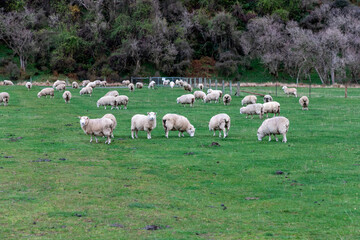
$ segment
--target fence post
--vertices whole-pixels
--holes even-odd
[[[230,95],[232,95],[232,83],[231,79],[229,83],[230,87],[229,85],[230,89]]]
[[[218,87],[218,82],[216,78],[215,80],[215,88],[217,91]]]
[[[309,84],[310,82],[309,87],[309,97],[311,97],[311,77],[309,73],[308,77],[309,75]]]
[[[237,92],[236,96],[240,96],[240,81],[238,81],[237,84]]]
[[[202,83],[202,78],[199,78],[199,83]]]
[[[30,81],[32,84],[32,77],[30,75]]]
[[[206,82],[206,78],[204,78],[204,90],[206,90],[207,86]]]
[[[213,88],[211,86],[211,82],[212,82],[210,78],[209,81],[209,88]]]
[[[68,87],[69,84],[68,77],[66,77],[66,84]]]
[[[222,81],[222,91],[224,95],[225,93],[225,84],[223,79]]]
[[[190,86],[192,86],[192,78],[190,78],[189,81]]]
[[[276,81],[276,98],[277,96],[277,89],[278,85],[277,87],[278,83]]]

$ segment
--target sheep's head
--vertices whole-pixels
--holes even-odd
[[[287,86],[283,86],[282,89],[283,90],[287,89]]]
[[[82,127],[86,126],[89,122],[89,118],[87,116],[78,117],[80,118],[80,123],[81,127]]]
[[[196,130],[193,125],[189,125],[191,126],[186,130],[187,132],[190,136],[190,137],[194,137],[195,133],[195,129]]]
[[[41,97],[41,93],[39,92],[37,95],[38,99],[39,98]]]
[[[240,114],[244,114],[245,107],[241,107],[243,108],[240,108]]]
[[[212,92],[213,90],[212,89],[208,89],[207,92],[208,94]]]
[[[262,141],[263,136],[264,138],[264,133],[258,130],[257,135],[259,141]]]
[[[180,98],[181,97],[177,98],[177,104],[179,104],[179,100]]]
[[[148,119],[151,121],[156,120],[156,113],[154,112],[148,112],[147,115],[148,115]]]

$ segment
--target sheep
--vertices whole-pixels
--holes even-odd
[[[167,114],[163,117],[162,122],[165,132],[165,137],[168,138],[169,131],[179,131],[178,137],[179,136],[180,138],[182,134],[183,137],[184,135],[185,130],[192,138],[195,134],[195,130],[196,130],[192,124],[191,125],[189,121],[186,117],[176,114]]]
[[[2,103],[3,101],[5,107],[6,106],[7,106],[9,101],[10,95],[6,92],[1,92],[0,95],[0,103]]]
[[[54,89],[52,88],[45,88],[41,90],[37,95],[38,99],[39,98],[42,96],[46,96],[47,99],[47,95],[49,95],[51,99],[52,96],[54,99]]]
[[[74,81],[73,83],[72,81],[72,88],[77,89],[78,89],[79,85],[78,83]]]
[[[283,135],[283,139],[282,142],[286,143],[287,141],[286,135],[288,131],[289,127],[289,121],[287,118],[283,117],[272,117],[274,118],[267,119],[263,121],[257,132],[257,136],[259,141],[263,141],[262,140],[263,137],[268,135],[269,137],[269,141],[271,141],[271,135],[275,135],[274,136],[277,142],[279,140],[278,139],[276,135]]]
[[[208,89],[207,93],[209,94],[210,93],[215,92],[219,93],[219,97],[221,98],[223,94],[224,93],[220,90],[218,90]]]
[[[188,83],[182,80],[179,80],[179,85],[182,87],[186,84]]]
[[[106,87],[107,86],[107,82],[105,79],[104,81],[100,81],[100,86],[102,87]]]
[[[128,87],[131,93],[132,92],[133,92],[135,87],[134,86],[133,82],[132,84],[131,82],[128,86]]]
[[[110,91],[105,94],[104,96],[112,96],[116,97],[120,95],[119,94],[118,91],[114,90],[115,91]]]
[[[89,87],[85,87],[80,90],[80,95],[87,94],[89,94],[91,98],[92,91],[93,93],[93,88]]]
[[[95,88],[97,86],[95,82],[90,82],[85,86],[88,87]]]
[[[241,102],[243,106],[244,105],[255,104],[257,100],[257,97],[254,95],[248,95],[244,97]]]
[[[290,95],[295,95],[293,96],[297,97],[297,92],[296,88],[287,88],[287,86],[283,86],[282,89],[283,91],[284,89],[284,93],[287,94],[288,98]]]
[[[155,81],[151,81],[148,86],[148,89],[152,88],[153,90],[155,86]]]
[[[185,91],[187,91],[192,92],[192,88],[190,84],[186,83],[183,85]]]
[[[170,87],[173,88],[174,88],[175,84],[172,80],[170,83]]]
[[[113,130],[111,136],[111,138],[114,138],[113,132],[117,125],[117,121],[114,115],[112,114],[106,114],[101,118],[108,118],[113,121],[112,130]]]
[[[274,116],[276,116],[276,114],[280,115],[280,104],[278,102],[274,101],[272,102],[265,103],[263,104],[264,108],[264,115],[265,113],[268,118],[268,113],[274,113]]]
[[[32,87],[32,83],[31,82],[27,82],[25,85],[28,90],[30,90]]]
[[[8,80],[4,80],[3,83],[3,85],[14,85],[12,81]]]
[[[103,96],[105,97],[101,97],[97,102],[97,107],[99,108],[100,106],[104,106],[104,109],[106,109],[106,106],[111,106],[111,111],[114,107],[118,107],[116,105],[116,97],[112,96]]]
[[[269,95],[265,95],[263,99],[264,103],[273,101],[273,98]]]
[[[166,80],[165,78],[162,78],[163,85],[168,85],[170,82],[170,80]]]
[[[97,85],[95,86],[100,86],[101,82],[101,80],[96,80],[93,82]]]
[[[230,95],[229,94],[225,94],[223,98],[223,101],[224,105],[229,105],[232,99]]]
[[[208,93],[204,99],[204,103],[211,102],[211,101],[215,101],[216,104],[219,100],[220,96],[219,92],[211,92],[209,93]]]
[[[175,81],[175,85],[179,85],[178,86],[180,85],[180,81],[178,79],[176,80]]]
[[[201,90],[203,90],[204,86],[201,82],[199,85],[198,83],[198,88]]]
[[[185,94],[187,95],[183,95],[177,98],[177,101],[178,105],[179,103],[183,104],[184,108],[185,106],[185,104],[190,104],[191,108],[192,107],[195,100],[195,98],[193,94]]]
[[[195,91],[194,94],[195,99],[199,99],[204,100],[206,96],[206,94],[202,91]]]
[[[143,83],[141,82],[137,82],[136,84],[136,88],[141,89],[143,88]]]
[[[122,84],[126,86],[130,84],[130,80],[124,80],[123,79]]]
[[[88,83],[90,83],[90,80],[83,80],[81,84],[83,88],[84,87],[87,86]]]
[[[129,101],[129,98],[125,95],[120,95],[116,97],[116,108],[118,109],[119,104],[120,106],[120,110],[121,108],[122,104],[123,105],[125,110],[126,108],[127,110],[127,105]]]
[[[134,131],[135,133],[135,137],[138,138],[138,131],[146,131],[147,133],[147,139],[151,139],[151,132],[155,127],[156,129],[156,113],[154,112],[148,112],[147,115],[139,114],[134,115],[131,120],[131,136],[133,140],[134,138]]]
[[[251,119],[253,119],[253,115],[259,115],[259,118],[262,119],[264,112],[264,108],[263,104],[251,104],[244,107],[240,108],[240,114],[247,114],[246,118],[248,118],[249,115],[251,115]]]
[[[65,102],[66,103],[70,103],[70,101],[72,97],[71,92],[69,91],[65,91],[62,96]]]
[[[299,99],[299,104],[302,106],[302,110],[308,110],[309,100],[307,96],[303,96]]]
[[[56,90],[61,91],[65,90],[66,89],[66,85],[64,84],[60,84],[56,86]]]
[[[111,137],[113,134],[113,128],[114,124],[113,120],[109,119],[110,118],[105,117],[98,119],[91,119],[87,116],[78,117],[80,118],[80,125],[82,129],[86,135],[91,135],[90,142],[92,142],[93,135],[95,138],[97,144],[99,140],[95,137],[100,136],[105,137],[108,139],[104,142],[110,144],[111,142]]]
[[[66,86],[66,82],[61,80],[58,80],[54,82],[53,87],[54,88],[58,87],[57,86],[62,84]]]
[[[230,127],[230,118],[227,114],[223,113],[222,114],[218,114],[214,116],[210,119],[209,126],[209,131],[214,131],[213,137],[214,136],[216,135],[216,130],[219,130],[219,137],[221,137],[221,131],[223,131],[223,138],[226,138],[228,135]]]

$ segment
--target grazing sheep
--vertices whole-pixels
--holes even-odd
[[[283,142],[286,143],[287,141],[286,135],[288,131],[289,127],[289,121],[287,118],[283,117],[275,117],[268,119],[264,120],[262,124],[259,128],[257,132],[257,136],[259,141],[261,141],[263,137],[268,135],[269,137],[269,141],[271,141],[271,135],[275,135],[274,136],[277,142],[279,140],[278,139],[276,135],[283,135]]]
[[[100,84],[101,87],[106,87],[107,85],[107,81],[105,80],[103,81],[101,81]]]
[[[95,82],[91,82],[87,84],[86,87],[96,88],[95,87],[97,86]]]
[[[3,103],[4,103],[4,106],[7,106],[9,101],[10,95],[6,92],[1,92],[0,95],[0,104]]]
[[[91,82],[90,81],[90,80],[83,80],[81,86],[82,84],[82,87],[88,86],[86,85]]]
[[[120,95],[119,94],[118,91],[114,90],[115,91],[110,91],[105,94],[104,96],[112,96],[116,97]]]
[[[170,82],[170,80],[166,80],[165,78],[162,78],[163,85],[168,85]]]
[[[309,100],[307,96],[303,96],[299,99],[299,104],[302,106],[302,110],[308,110]]]
[[[201,90],[205,89],[204,88],[204,86],[201,82],[199,85],[198,83],[198,88]]]
[[[4,80],[3,83],[3,85],[14,85],[12,81],[8,80]]]
[[[80,95],[87,94],[89,94],[91,98],[92,91],[93,93],[93,88],[89,87],[85,87],[80,90]]]
[[[241,102],[243,106],[244,105],[255,104],[257,100],[257,97],[254,95],[247,95],[249,96],[245,96],[242,100]]]
[[[71,92],[69,91],[65,91],[62,96],[65,102],[66,103],[70,103],[70,101],[72,97]]]
[[[41,90],[37,95],[38,99],[39,98],[42,96],[46,96],[47,99],[47,95],[49,95],[51,99],[52,96],[54,99],[54,89],[52,88],[45,88]]]
[[[147,133],[147,138],[150,139],[151,139],[151,132],[155,127],[156,129],[156,113],[154,112],[148,112],[147,115],[137,114],[132,117],[131,122],[131,136],[133,140],[134,138],[134,131],[135,133],[135,137],[138,138],[138,131],[146,131]]]
[[[177,98],[177,101],[178,105],[179,103],[183,104],[184,108],[185,106],[185,104],[190,104],[191,108],[192,107],[195,100],[195,98],[193,94],[185,94],[187,95],[183,95]]]
[[[170,87],[173,88],[174,88],[175,84],[172,80],[170,83]]]
[[[219,93],[219,94],[220,99],[223,95],[223,92],[220,90],[218,90],[208,89],[207,93],[209,94],[210,93],[215,92]]]
[[[106,114],[101,118],[107,118],[113,121],[112,130],[111,138],[114,138],[113,132],[117,125],[117,121],[114,115],[112,114]]]
[[[202,91],[195,91],[194,94],[195,99],[199,99],[204,100],[206,96],[206,94]]]
[[[97,107],[99,108],[100,106],[104,106],[104,109],[106,109],[106,106],[111,106],[111,111],[114,107],[118,107],[116,105],[116,97],[112,96],[103,96],[105,97],[101,97],[97,102]]]
[[[227,114],[223,113],[222,114],[218,114],[214,116],[210,119],[209,126],[209,131],[214,131],[213,137],[214,136],[216,135],[216,130],[219,130],[219,137],[221,137],[221,131],[223,131],[223,138],[225,138],[229,135],[228,134],[230,127],[230,118]]]
[[[56,90],[61,91],[65,90],[66,89],[66,85],[64,84],[60,84],[56,86]]]
[[[224,105],[229,105],[232,99],[230,95],[229,94],[225,94],[223,98]]]
[[[193,125],[191,125],[189,121],[186,117],[176,114],[167,114],[163,117],[162,121],[165,132],[165,137],[168,138],[169,131],[179,131],[178,137],[179,136],[180,138],[182,134],[183,137],[184,135],[185,130],[192,138],[194,135],[196,130]]]
[[[93,135],[95,137],[96,143],[98,143],[98,139],[96,137],[98,136],[105,137],[108,139],[104,142],[110,144],[111,142],[111,137],[113,134],[113,128],[114,124],[113,120],[109,119],[110,118],[105,117],[98,119],[91,119],[87,116],[83,116],[78,118],[80,118],[80,125],[86,135],[91,135],[90,143],[91,142],[92,142]]]
[[[72,88],[77,89],[79,88],[79,84],[78,83],[74,81],[73,83],[72,81]]]
[[[141,89],[143,88],[143,83],[141,82],[137,82],[136,84],[136,88]]]
[[[192,92],[192,88],[190,84],[186,83],[183,85],[185,91],[187,91]]]
[[[30,90],[32,87],[32,83],[31,82],[27,82],[25,85],[28,90]]]
[[[155,81],[151,81],[148,86],[148,89],[152,88],[153,90],[155,86]]]
[[[180,81],[178,79],[176,80],[175,81],[175,85],[179,85],[178,86],[180,85]]]
[[[123,79],[122,84],[126,86],[130,84],[130,80],[124,80]]]
[[[214,92],[216,91],[212,92],[211,92],[207,94],[204,100],[204,103],[211,102],[211,101],[215,101],[216,104],[219,100],[220,96],[219,92]]]
[[[278,102],[274,101],[272,102],[265,103],[263,104],[264,108],[264,115],[265,113],[268,118],[268,113],[274,113],[274,116],[276,116],[276,114],[280,115],[280,104]]]
[[[130,83],[128,86],[128,87],[131,93],[132,92],[133,92],[135,88],[133,83]]]
[[[273,98],[269,95],[265,95],[263,99],[264,103],[273,101]]]
[[[240,108],[240,114],[247,114],[246,118],[248,118],[249,115],[251,115],[251,119],[253,119],[253,115],[259,115],[259,118],[262,119],[264,112],[264,108],[263,104],[251,104],[244,107]]]
[[[53,87],[54,88],[58,87],[57,86],[62,84],[66,86],[66,82],[61,80],[58,80],[54,82]]]
[[[125,95],[120,95],[116,97],[116,108],[118,109],[119,104],[120,106],[120,110],[121,108],[122,104],[123,105],[125,110],[126,108],[127,110],[127,105],[129,101],[129,98]]]
[[[101,80],[96,80],[93,82],[97,85],[95,86],[100,86],[101,82]]]
[[[287,94],[288,98],[289,96],[290,95],[295,95],[293,96],[297,97],[297,92],[296,88],[287,88],[287,86],[283,86],[282,89],[283,91],[284,89],[284,93]]]
[[[188,83],[182,80],[179,80],[179,85],[182,87],[186,84]]]

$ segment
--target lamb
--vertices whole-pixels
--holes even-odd
[[[66,85],[64,84],[60,84],[56,86],[56,90],[61,91],[65,90],[66,89]]]
[[[225,94],[223,98],[223,101],[224,105],[229,105],[232,99],[230,95],[229,94]]]
[[[174,88],[175,84],[172,80],[170,83],[170,87],[173,88]]]
[[[253,119],[253,115],[259,115],[259,118],[262,119],[264,112],[264,108],[263,104],[251,104],[244,107],[240,108],[240,114],[247,114],[246,118],[248,118],[248,117],[250,114],[252,119]]]
[[[278,102],[274,101],[272,102],[265,103],[263,104],[264,108],[264,114],[266,114],[268,118],[268,113],[274,113],[274,116],[276,116],[276,114],[280,115],[280,104]]]
[[[309,100],[307,96],[303,96],[299,99],[299,104],[302,106],[302,110],[308,110]]]
[[[122,84],[126,86],[130,84],[130,80],[124,80],[123,79]]]
[[[93,88],[89,87],[85,87],[80,90],[80,95],[89,94],[90,96],[90,98],[93,91]]]
[[[102,87],[106,87],[107,86],[107,82],[105,79],[104,81],[100,81],[100,86]]]
[[[93,135],[95,137],[96,143],[98,143],[98,139],[96,137],[98,136],[105,137],[108,139],[104,142],[110,144],[111,142],[111,137],[113,134],[113,130],[114,124],[113,120],[110,119],[106,117],[101,118],[97,119],[91,119],[87,116],[83,116],[78,118],[80,118],[80,125],[86,135],[91,135],[90,143],[91,142],[92,142]]]
[[[70,103],[70,101],[72,97],[71,92],[69,91],[65,91],[62,96],[65,102],[66,103]]]
[[[138,138],[138,131],[146,131],[147,133],[147,139],[151,139],[151,132],[155,127],[156,129],[156,113],[154,112],[148,112],[147,115],[139,114],[134,115],[131,120],[131,136],[133,140],[134,138],[134,131],[135,133],[135,137]]]
[[[230,127],[230,118],[227,114],[223,113],[222,114],[218,114],[214,116],[210,119],[209,126],[209,131],[214,131],[213,137],[214,136],[216,135],[216,130],[219,130],[219,137],[221,137],[221,131],[223,131],[223,138],[225,138],[229,135],[228,134]]]
[[[0,103],[2,103],[3,101],[5,107],[6,106],[7,106],[9,101],[10,95],[6,92],[1,92],[0,95]]]
[[[287,94],[288,98],[289,96],[290,95],[295,95],[293,96],[297,97],[297,92],[296,88],[287,88],[287,86],[283,86],[282,89],[283,89],[285,94]]]
[[[77,89],[78,89],[79,85],[78,83],[74,81],[73,83],[72,81],[72,88]]]
[[[88,86],[86,85],[91,82],[90,81],[90,80],[83,80],[81,86],[82,84],[82,87]]]
[[[66,82],[61,80],[58,80],[54,82],[53,87],[54,88],[58,87],[57,86],[62,84],[66,86]]]
[[[90,82],[85,86],[88,87],[95,88],[97,86],[95,82]]]
[[[101,97],[97,102],[97,107],[99,108],[100,106],[104,106],[105,110],[107,108],[105,107],[111,105],[111,109],[113,109],[114,107],[118,107],[116,105],[116,97],[112,96],[103,96],[105,97]]]
[[[204,100],[206,96],[206,94],[202,91],[195,91],[194,94],[195,99],[199,99]]]
[[[168,85],[170,82],[170,80],[166,80],[165,78],[162,78],[163,85]]]
[[[141,82],[137,82],[136,84],[136,88],[141,89],[143,88],[143,83]]]
[[[113,121],[112,129],[114,132],[114,128],[115,129],[117,125],[117,121],[114,115],[112,114],[106,114],[101,118],[107,118]],[[113,132],[112,131],[111,138],[114,138]]]
[[[120,95],[116,97],[116,108],[118,109],[119,104],[120,106],[120,110],[121,108],[122,104],[123,105],[125,110],[126,108],[127,110],[127,105],[129,101],[129,98],[125,95]]]
[[[219,92],[214,92],[216,91],[212,92],[211,92],[207,94],[204,100],[204,103],[211,102],[211,101],[215,101],[216,104],[219,100],[220,96]]]
[[[41,90],[37,95],[38,99],[39,98],[42,96],[46,96],[47,99],[47,95],[49,95],[51,99],[52,96],[54,99],[54,89],[52,88],[45,88]]]
[[[135,87],[134,86],[133,82],[132,84],[131,82],[128,86],[128,87],[131,93],[132,92],[133,92]]]
[[[8,80],[4,80],[3,83],[3,85],[14,85],[12,81]]]
[[[184,105],[185,108],[185,104],[190,104],[191,108],[192,107],[195,100],[195,98],[193,94],[185,94],[187,95],[183,95],[177,98],[177,102],[178,104],[180,103]]]
[[[283,117],[272,117],[274,118],[266,119],[259,128],[257,132],[257,136],[259,141],[263,141],[262,140],[263,137],[268,135],[269,137],[269,141],[271,141],[271,135],[275,135],[274,136],[277,142],[279,140],[278,139],[276,135],[283,135],[283,142],[286,143],[287,141],[286,135],[288,131],[289,127],[289,121],[287,118]]]
[[[219,93],[219,97],[221,98],[223,94],[224,93],[220,90],[218,90],[208,89],[207,93],[209,94],[210,93],[215,92]]]
[[[198,88],[201,90],[203,90],[204,86],[201,82],[199,85],[198,83]]]
[[[110,91],[105,94],[104,96],[112,96],[116,97],[120,95],[119,94],[118,91],[114,90],[115,91]]]
[[[186,83],[183,85],[185,91],[187,91],[192,92],[192,88],[190,84]]]
[[[244,105],[255,104],[257,100],[257,97],[254,95],[247,95],[249,96],[245,96],[242,100],[241,102],[243,106]]]
[[[273,98],[269,95],[265,95],[263,99],[264,103],[273,101]]]
[[[179,136],[180,138],[182,134],[183,137],[184,135],[185,130],[192,138],[194,135],[196,130],[192,124],[191,125],[189,121],[186,117],[176,114],[167,114],[163,117],[162,121],[165,132],[165,137],[168,138],[169,131],[179,131],[178,137]]]
[[[155,81],[151,81],[148,86],[148,89],[152,88],[153,90],[155,86]]]
[[[30,90],[32,87],[32,83],[31,82],[27,82],[25,85],[28,90]]]

